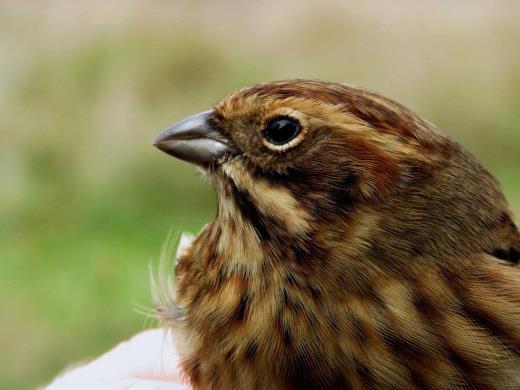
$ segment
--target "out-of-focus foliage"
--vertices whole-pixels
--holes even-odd
[[[360,2],[356,7],[340,1],[250,2],[172,2],[74,1],[5,1],[0,4],[0,294],[2,300],[0,330],[0,388],[25,388],[44,383],[68,364],[94,356],[153,322],[138,312],[151,308],[147,264],[157,258],[168,231],[197,231],[216,212],[213,190],[201,180],[194,168],[162,155],[150,146],[153,136],[171,122],[202,110],[233,89],[261,81],[296,77],[317,78],[348,82],[369,87],[406,104],[453,136],[480,158],[501,181],[517,217],[520,213],[520,44],[520,3],[511,1],[481,2]]]

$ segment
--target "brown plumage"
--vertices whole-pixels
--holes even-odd
[[[497,181],[464,149],[433,126],[396,102],[359,88],[321,81],[292,80],[255,85],[232,94],[216,104],[213,110],[176,125],[158,137],[156,146],[168,153],[201,166],[218,192],[218,213],[178,258],[175,273],[175,291],[171,306],[161,306],[158,311],[179,334],[182,366],[195,388],[520,388],[520,235]]]

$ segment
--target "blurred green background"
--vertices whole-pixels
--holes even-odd
[[[434,123],[474,152],[499,179],[517,216],[520,212],[520,2],[508,1],[418,2],[414,1],[366,2],[352,6],[343,1],[190,2],[88,1],[0,1],[0,291],[1,303],[0,342],[0,388],[33,388],[48,381],[68,364],[95,356],[154,322],[139,312],[151,305],[147,263],[156,263],[169,230],[196,232],[215,212],[214,193],[192,167],[167,157],[150,147],[153,136],[170,123],[207,108],[226,93],[243,86],[266,80],[300,77],[318,78],[363,85],[400,101]]]

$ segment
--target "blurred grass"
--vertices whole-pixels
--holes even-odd
[[[136,309],[150,305],[148,262],[157,259],[168,230],[196,232],[216,212],[213,190],[202,182],[193,168],[155,152],[149,143],[153,136],[172,121],[202,110],[233,89],[261,81],[291,77],[321,78],[364,85],[405,103],[465,145],[499,178],[517,216],[520,212],[520,76],[520,27],[513,17],[520,7],[500,2],[475,8],[472,4],[417,7],[414,2],[398,1],[398,7],[368,5],[347,6],[340,2],[321,5],[301,1],[296,8],[282,8],[272,0],[260,6],[229,1],[214,5],[196,1],[189,5],[158,3],[155,7],[136,2],[76,2],[72,9],[66,2],[57,0],[45,3],[6,1],[0,5],[0,293],[3,301],[0,326],[0,388],[30,388],[49,380],[68,364],[100,354],[112,345],[150,324]]]

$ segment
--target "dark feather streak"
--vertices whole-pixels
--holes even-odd
[[[236,204],[239,208],[244,217],[249,221],[255,230],[260,240],[269,240],[271,237],[268,227],[268,223],[266,223],[266,217],[262,215],[259,211],[251,198],[250,194],[246,191],[242,190],[233,183],[231,183],[231,187],[234,199]]]

